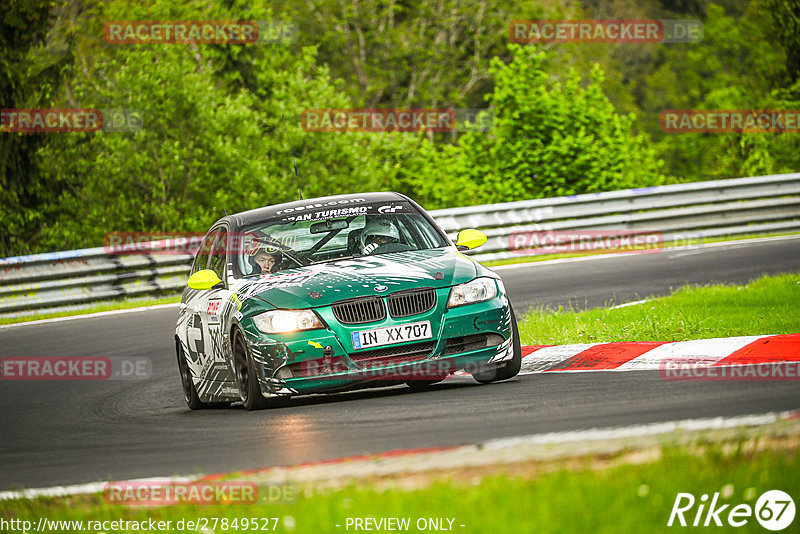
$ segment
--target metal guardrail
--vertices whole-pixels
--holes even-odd
[[[475,260],[486,261],[518,257],[525,252],[509,250],[512,233],[575,230],[615,230],[661,232],[665,242],[679,242],[686,239],[764,233],[800,231],[800,173],[789,174],[681,184],[543,199],[437,210],[429,212],[454,241],[458,230],[466,228],[479,228],[488,235],[488,243],[470,254]],[[184,287],[191,260],[189,255],[159,254],[159,243],[150,243],[153,254],[118,255],[109,253],[104,247],[0,259],[0,317],[27,315],[87,307],[99,302],[133,296],[176,294]]]

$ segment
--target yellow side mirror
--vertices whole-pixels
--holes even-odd
[[[198,271],[189,277],[187,284],[189,288],[197,290],[207,290],[211,289],[222,282],[215,272],[211,270],[206,269]]]
[[[460,250],[468,250],[476,248],[484,244],[487,240],[487,236],[481,231],[474,229],[467,229],[459,232],[456,244],[456,247]]]

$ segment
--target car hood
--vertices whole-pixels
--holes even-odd
[[[382,295],[401,290],[425,287],[441,288],[469,281],[477,275],[476,263],[449,246],[449,248],[390,253],[336,261],[283,271],[270,275],[244,280],[236,290],[243,299],[256,298],[278,308],[292,309],[325,306],[337,301],[366,295]]]

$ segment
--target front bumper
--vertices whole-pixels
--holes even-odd
[[[250,346],[263,394],[268,397],[344,390],[356,387],[379,387],[407,381],[441,379],[457,371],[474,372],[490,364],[501,364],[513,357],[511,318],[506,297],[502,294],[489,301],[448,309],[441,305],[427,314],[405,318],[395,324],[431,320],[433,335],[431,339],[383,346],[373,351],[355,351],[350,344],[349,333],[326,329],[271,336],[251,333],[256,329],[247,329]],[[330,325],[332,319],[321,314]],[[368,325],[361,328],[371,328],[376,325]]]

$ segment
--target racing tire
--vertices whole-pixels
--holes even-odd
[[[512,378],[518,374],[521,368],[521,346],[516,318],[513,309],[509,303],[509,308],[511,316],[513,342],[512,340],[513,352],[512,359],[501,366],[494,366],[481,372],[472,373],[473,378],[481,384],[487,384]]]
[[[241,400],[246,410],[250,411],[263,409],[267,407],[268,403],[266,398],[262,395],[255,370],[252,358],[240,331],[236,330],[233,337],[233,341],[232,345],[234,354],[234,363],[236,378]]]

